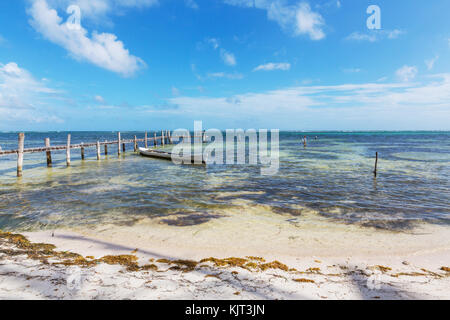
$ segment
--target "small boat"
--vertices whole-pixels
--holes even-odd
[[[173,153],[164,151],[147,148],[141,148],[140,146],[139,150],[139,154],[143,156],[157,158],[169,160],[172,160],[172,154]],[[206,161],[203,159],[202,155],[192,155],[190,161],[191,164],[200,164],[205,165]],[[195,159],[199,162],[200,162],[201,159],[201,163],[195,163]]]

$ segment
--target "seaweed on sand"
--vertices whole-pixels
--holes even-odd
[[[303,283],[315,283],[315,281],[310,279],[302,278],[295,278],[297,279],[293,279],[293,281]]]

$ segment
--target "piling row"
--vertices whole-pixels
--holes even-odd
[[[158,144],[157,140],[160,140],[160,145],[164,146],[167,144],[172,144],[172,140],[171,131],[163,130],[158,138],[155,131],[154,138],[148,138],[148,132],[145,132],[145,135],[143,139],[138,139],[136,135],[132,140],[123,140],[119,131],[117,135],[117,141],[109,141],[105,140],[104,142],[97,141],[94,143],[89,143],[71,144],[71,134],[68,134],[66,146],[51,146],[50,138],[44,138],[44,147],[32,148],[24,149],[25,133],[18,133],[18,150],[8,150],[0,151],[0,156],[13,154],[17,154],[17,176],[20,177],[23,175],[23,162],[25,153],[46,152],[46,157],[47,167],[52,167],[52,156],[51,152],[53,151],[66,150],[66,164],[68,168],[71,164],[71,149],[80,149],[81,153],[81,160],[85,160],[85,148],[94,147],[96,148],[97,161],[101,159],[101,146],[104,145],[104,155],[108,155],[108,145],[117,144],[117,152],[118,156],[126,152],[126,144],[133,143],[134,149],[133,147],[134,152],[138,152],[138,146],[139,142],[144,142],[145,147],[148,148],[149,141],[153,140],[155,148]]]

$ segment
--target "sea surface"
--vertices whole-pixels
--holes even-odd
[[[0,230],[26,231],[107,224],[131,225],[143,217],[152,219],[175,215],[177,219],[168,219],[167,223],[175,228],[206,223],[212,219],[220,219],[228,209],[246,210],[246,206],[262,206],[275,215],[285,215],[301,221],[303,213],[310,212],[340,224],[357,224],[364,228],[374,228],[398,231],[406,230],[423,223],[450,225],[450,132],[280,132],[280,170],[274,175],[261,175],[260,165],[211,165],[203,166],[175,165],[169,161],[142,157],[132,152],[132,144],[127,145],[127,152],[119,157],[116,145],[110,145],[108,155],[97,162],[95,148],[86,149],[86,160],[81,162],[79,150],[72,150],[72,165],[67,169],[65,161],[65,150],[53,152],[53,168],[47,168],[45,153],[25,154],[23,178],[16,178],[16,155],[0,156]],[[52,145],[65,145],[68,132],[26,132],[25,148],[44,146],[44,138],[50,137]],[[116,140],[117,132],[71,132],[72,143]],[[17,149],[17,133],[0,133],[0,146],[3,150]],[[143,138],[144,132],[122,132],[122,139]],[[372,174],[376,151],[379,155],[377,179]],[[309,139],[305,149],[301,140],[305,134]]]

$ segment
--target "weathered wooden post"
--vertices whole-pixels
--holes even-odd
[[[374,169],[373,174],[374,172],[374,177],[377,177],[377,168],[378,156],[378,152],[376,152],[375,166]]]
[[[104,148],[104,152],[105,156],[109,153],[108,152],[107,140],[105,140]]]
[[[23,168],[24,148],[24,142],[25,134],[23,133],[19,133],[18,138],[18,149],[17,168],[17,177],[22,177]]]
[[[157,144],[157,135],[155,131],[154,136],[154,145],[156,148]]]
[[[45,138],[45,146],[47,149],[46,153],[47,163],[47,167],[52,167],[52,160],[50,148],[50,138]]]
[[[168,132],[169,144],[172,144],[173,143],[170,129]]]
[[[68,134],[67,141],[66,156],[66,160],[67,166],[70,166],[71,162],[70,148],[71,142],[71,134]]]
[[[161,136],[162,134],[161,139],[161,146],[164,147],[164,131],[161,131]]]
[[[125,143],[122,143],[122,150],[124,154],[126,152],[126,148]]]
[[[203,137],[202,140],[203,138],[202,142],[205,143],[206,143],[207,139],[206,141],[206,131],[204,131],[202,137]]]
[[[121,135],[119,131],[118,133],[118,155],[122,154],[121,153]]]
[[[85,151],[84,144],[82,141],[81,146],[81,160],[85,160]]]
[[[134,139],[134,152],[137,152],[137,138],[135,134]]]
[[[97,160],[100,160],[101,157],[100,152],[100,143],[101,142],[97,141],[96,150],[97,148]]]
[[[149,133],[145,132],[145,139],[144,140],[145,144],[145,148],[148,148],[148,134]]]

